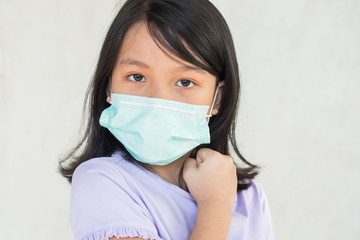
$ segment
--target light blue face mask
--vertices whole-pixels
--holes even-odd
[[[130,95],[111,93],[111,106],[105,109],[102,113],[100,119],[100,125],[108,129],[124,146],[135,159],[142,162],[154,165],[165,165],[174,161],[201,144],[205,144],[210,143],[210,135],[207,119],[212,116],[207,114],[210,106],[188,104],[180,102],[162,99],[152,98]],[[217,87],[210,111],[211,112],[218,89]]]

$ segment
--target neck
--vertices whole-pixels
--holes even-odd
[[[182,170],[184,162],[189,156],[187,154],[182,157],[169,164],[161,166],[162,165],[151,165],[143,163],[142,165],[145,165],[147,169],[151,169],[151,171],[158,175],[166,181],[179,187],[186,191],[188,191],[184,180],[183,181]]]

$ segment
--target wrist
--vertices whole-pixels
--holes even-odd
[[[219,217],[224,219],[222,220],[226,220],[227,219],[231,221],[232,211],[232,205],[217,204],[211,203],[205,203],[198,205],[198,215],[206,215],[210,217],[218,218]]]
[[[195,239],[198,240],[207,239],[205,240],[214,239],[219,240],[226,239],[227,237],[231,222],[232,214],[232,208],[205,204],[201,204],[203,205],[198,205],[198,208],[195,225],[191,235],[189,239],[191,240]]]

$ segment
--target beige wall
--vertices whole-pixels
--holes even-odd
[[[360,205],[360,150],[360,112],[360,3],[354,0],[331,1],[319,0],[289,0],[257,1],[213,0],[228,21],[236,43],[244,86],[238,129],[239,144],[249,160],[262,166],[263,170],[258,180],[264,185],[271,207],[276,235],[279,240],[327,239],[360,239]],[[38,0],[26,1],[0,0],[0,225],[1,239],[73,239],[69,223],[69,208],[70,186],[56,172],[57,160],[75,141],[80,123],[82,102],[88,82],[93,72],[100,46],[109,23],[121,4],[117,1],[44,1]]]

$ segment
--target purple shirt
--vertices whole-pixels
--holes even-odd
[[[104,157],[91,159],[79,165],[75,170],[72,181],[70,222],[74,234],[77,240],[103,240],[114,235],[118,237],[138,237],[146,239],[167,240],[184,240],[189,238],[196,220],[197,206],[195,200],[188,192],[164,180],[159,176],[135,164],[124,160],[120,153],[115,153],[110,157]],[[270,240],[274,239],[270,213],[266,197],[260,185],[252,181],[252,185],[247,189],[238,193],[233,206],[232,219],[227,239],[232,240]]]

